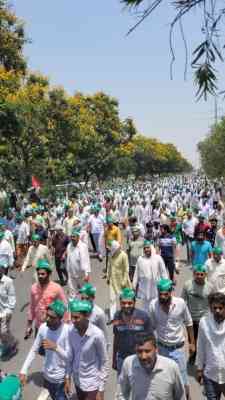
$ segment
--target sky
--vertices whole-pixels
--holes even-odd
[[[121,118],[132,117],[139,132],[147,136],[154,137],[164,142],[174,143],[182,153],[196,166],[198,162],[197,144],[209,131],[214,121],[215,110],[214,99],[210,98],[207,102],[203,101],[196,102],[192,74],[192,70],[188,70],[187,77],[184,81],[185,56],[184,47],[178,28],[174,33],[174,44],[176,59],[173,69],[173,80],[170,79],[170,62],[171,58],[168,35],[171,14],[167,6],[162,8],[130,35],[126,36],[127,31],[136,21],[136,16],[125,10],[119,0],[11,0],[16,14],[24,20],[27,35],[31,39],[31,43],[27,44],[25,50],[29,68],[34,71],[38,71],[49,77],[52,85],[63,86],[71,95],[77,91],[90,94],[99,91],[103,91],[119,100]],[[191,56],[192,45],[196,46],[201,38],[200,23],[197,15],[192,14],[191,18],[184,21],[184,30],[190,41],[189,56]],[[218,115],[223,114],[223,103],[218,103]]]

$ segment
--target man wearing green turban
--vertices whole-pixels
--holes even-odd
[[[152,329],[155,330],[158,340],[158,351],[160,355],[173,359],[178,364],[185,389],[187,398],[189,398],[189,385],[187,371],[187,366],[185,345],[185,336],[184,327],[186,327],[189,341],[189,352],[191,356],[195,351],[195,342],[193,328],[193,322],[187,305],[183,299],[173,295],[173,281],[167,278],[163,278],[158,281],[157,287],[158,289],[158,298],[155,299],[150,303],[149,312]]]
[[[88,223],[88,230],[90,233],[94,242],[94,250],[96,250],[96,256],[98,257],[99,261],[102,261],[102,257],[100,243],[100,239],[104,234],[104,222],[105,224],[104,218],[102,214],[100,214],[100,207],[95,205],[94,208],[94,212],[90,217]]]
[[[25,334],[25,338],[27,338],[31,335],[33,322],[35,323],[35,332],[37,332],[40,326],[45,320],[47,311],[49,304],[55,300],[60,300],[66,304],[67,302],[65,294],[62,287],[57,283],[51,280],[51,276],[52,270],[51,266],[46,258],[38,260],[36,269],[37,275],[37,281],[31,286],[30,295],[30,301],[29,305],[28,314],[27,326]]]
[[[35,268],[36,270],[38,260],[40,259],[44,259],[48,260],[49,264],[51,264],[51,257],[50,252],[47,246],[41,243],[40,242],[41,238],[38,234],[34,233],[31,238],[32,242],[31,246],[29,248],[26,256],[23,263],[21,270],[23,272],[29,267]]]
[[[160,278],[167,278],[168,274],[163,261],[162,257],[156,253],[151,241],[145,240],[144,243],[144,249],[143,247],[144,254],[138,257],[135,271],[133,281],[133,288],[137,291],[137,295],[142,301],[142,308],[148,312],[150,303],[152,299],[156,298],[158,293],[157,290],[157,283]]]
[[[46,321],[40,326],[35,340],[29,352],[20,372],[20,379],[23,386],[27,381],[27,377],[28,371],[37,353],[44,356],[43,374],[44,376],[44,387],[48,390],[52,400],[66,400],[67,398],[64,389],[64,383],[66,371],[66,362],[69,349],[69,343],[68,338],[70,326],[62,321],[67,308],[64,302],[58,299],[57,299],[48,305],[46,315]]]
[[[213,249],[214,269],[210,275],[209,282],[210,292],[219,292],[225,294],[225,260],[222,256],[222,249],[218,247],[216,247]],[[209,264],[208,262],[208,266],[206,262],[206,267],[209,268]],[[217,260],[219,261],[217,263],[216,259]]]
[[[215,246],[212,250],[212,257],[207,260],[205,264],[207,271],[207,276],[209,283],[213,277],[214,274],[217,270],[218,269],[222,268],[223,270],[225,267],[225,260],[223,257],[223,252],[221,247]]]
[[[104,399],[104,389],[108,374],[108,358],[105,338],[103,332],[89,321],[89,316],[92,312],[93,304],[86,300],[73,299],[69,304],[69,308],[71,315],[71,319],[73,326],[69,333],[69,337],[70,347],[67,368],[67,373],[65,381],[65,391],[68,396],[71,391],[71,378],[73,375],[74,383],[76,390],[77,396],[79,400],[86,399]]]
[[[200,319],[207,314],[208,310],[208,296],[210,292],[209,285],[207,279],[206,266],[201,264],[193,265],[193,278],[185,282],[181,296],[185,301],[187,305],[191,315],[193,322],[193,327],[194,333],[195,343],[197,346],[198,331]],[[189,360],[190,363],[194,364],[196,355],[195,351],[191,356]]]
[[[81,288],[79,291],[82,300],[88,300],[93,306],[91,313],[89,317],[89,321],[99,328],[101,329],[104,334],[107,343],[107,347],[109,347],[109,341],[107,328],[106,323],[106,318],[104,310],[97,305],[95,303],[95,299],[96,289],[93,285],[89,283],[85,283]]]
[[[115,313],[113,323],[113,332],[114,336],[113,341],[113,361],[112,366],[117,372],[118,379],[119,378],[124,360],[129,356],[135,353],[136,341],[136,337],[137,333],[144,332],[148,334],[152,333],[149,316],[146,312],[136,307],[136,295],[134,290],[128,287],[121,289],[120,296],[120,309]],[[116,398],[120,398],[118,391]]]
[[[71,240],[67,247],[67,255],[66,264],[68,275],[68,282],[70,299],[76,297],[80,288],[82,287],[84,283],[89,281],[89,277],[91,270],[91,266],[89,253],[87,244],[80,240],[80,229],[73,229],[71,233]]]

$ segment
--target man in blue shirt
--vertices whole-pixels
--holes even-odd
[[[205,234],[203,231],[199,231],[196,237],[196,241],[195,239],[192,243],[191,249],[192,251],[192,264],[193,266],[199,264],[200,264],[204,265],[207,260],[207,259],[211,257],[212,249],[211,243],[209,241],[205,240]]]

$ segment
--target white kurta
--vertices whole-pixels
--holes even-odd
[[[91,271],[90,259],[87,245],[83,242],[80,239],[78,243],[75,247],[72,242],[68,244],[67,249],[67,260],[66,262],[68,274],[68,283],[70,291],[70,296],[73,297],[77,294],[78,289],[81,287],[84,282],[85,277],[87,277]]]
[[[157,282],[162,278],[168,278],[168,274],[163,260],[161,256],[156,254],[150,256],[152,257],[140,256],[137,261],[135,272],[133,280],[133,285],[136,290],[138,285],[138,292],[137,294],[139,298],[143,300],[144,308],[148,307],[150,301],[157,297],[158,293],[157,288]]]

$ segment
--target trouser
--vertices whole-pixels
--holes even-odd
[[[109,313],[110,321],[112,321],[116,312],[117,306],[117,294],[112,286],[110,284],[109,289],[109,301],[110,299]]]
[[[176,270],[179,270],[181,268],[181,264],[182,250],[182,243],[177,243],[176,250]]]
[[[98,252],[97,251],[93,237],[93,234],[90,232],[89,234],[91,242],[94,252]]]
[[[121,388],[119,383],[119,379],[123,364],[124,361],[126,357],[122,357],[119,353],[117,353],[116,358],[117,376],[117,385],[116,389],[115,400],[120,400],[124,399],[123,394],[122,396]]]
[[[190,264],[191,262],[191,245],[193,240],[194,239],[188,236],[186,236],[185,239],[186,243],[187,255],[187,263]]]
[[[69,297],[72,298],[77,297],[79,290],[83,285],[84,283],[84,276],[82,277],[74,277],[69,275],[71,274],[68,274],[68,281],[69,293]]]
[[[207,400],[220,400],[222,394],[225,395],[225,383],[221,384],[218,383],[212,380],[205,376],[203,376],[203,380],[205,391],[206,396]]]
[[[195,346],[197,346],[198,331],[199,329],[199,321],[193,321],[193,326],[194,336],[195,342]],[[189,361],[192,364],[196,363],[195,362],[196,356],[196,351],[190,356]]]
[[[78,400],[96,400],[96,395],[97,397],[98,390],[90,391],[84,391],[79,388],[80,387],[75,386],[76,388],[77,396]]]
[[[59,277],[60,283],[63,283],[68,281],[68,273],[65,266],[65,263],[62,262],[60,258],[56,258],[55,256],[55,264],[57,272]],[[65,281],[64,279],[65,276]]]
[[[49,394],[52,400],[67,400],[67,397],[64,390],[64,382],[58,383],[53,383],[49,381],[45,378],[44,381],[44,388],[46,388],[49,392]]]
[[[96,252],[99,254],[100,253],[99,246],[100,233],[92,233],[93,240],[95,245]]]
[[[174,278],[174,273],[175,267],[174,258],[172,257],[167,257],[169,258],[163,257],[164,262],[169,274],[169,277],[173,282]]]
[[[130,265],[129,268],[129,274],[130,280],[132,283],[135,271],[135,268],[137,267],[133,266]]]
[[[6,315],[5,313],[1,313],[3,314],[0,314],[0,350],[1,356],[6,356],[17,346],[17,342],[15,338],[12,334],[10,329],[11,315]]]

